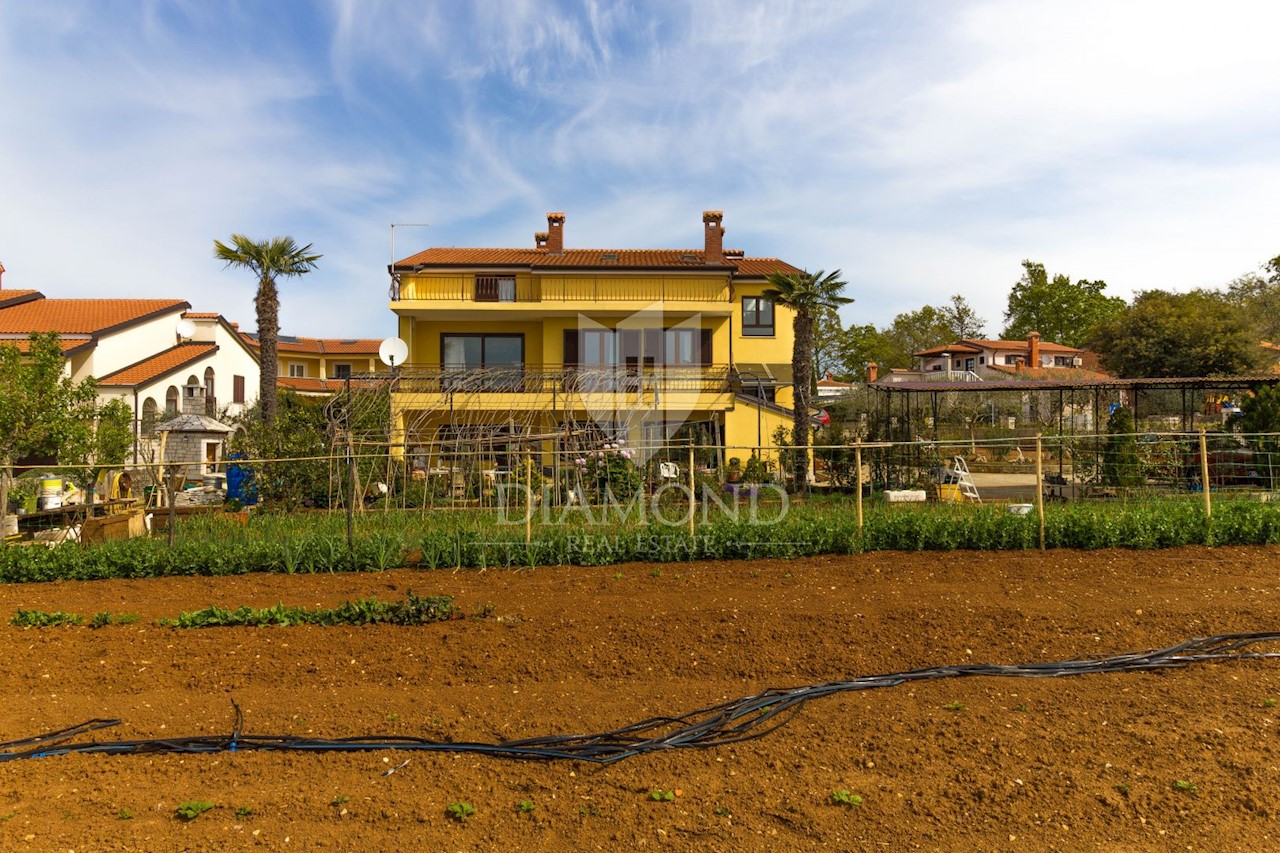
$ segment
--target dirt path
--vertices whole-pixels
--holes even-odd
[[[101,717],[123,720],[98,736],[107,740],[229,733],[236,699],[249,733],[337,737],[380,733],[482,741],[608,730],[649,716],[681,712],[759,691],[951,663],[1019,663],[1094,657],[1169,645],[1192,636],[1280,629],[1280,549],[1194,549],[1158,552],[877,554],[789,562],[709,563],[466,573],[403,571],[367,575],[261,576],[0,586],[0,741]],[[575,762],[534,763],[431,753],[72,756],[0,763],[0,850],[313,848],[472,850],[764,849],[1255,850],[1276,846],[1280,828],[1280,706],[1280,660],[1201,665],[1178,671],[1049,679],[959,678],[815,700],[785,727],[760,740],[723,748],[641,756],[604,767]],[[451,594],[468,614],[492,605],[492,615],[430,626],[174,630],[153,627],[150,620],[207,605],[329,605],[357,596],[401,597],[409,588],[420,594]],[[6,621],[18,609],[137,612],[138,625],[18,630]],[[215,805],[189,824],[173,818],[175,806],[192,799]],[[444,816],[450,803],[469,802],[477,812],[462,825]],[[830,794],[844,789],[863,798],[861,806],[831,805]],[[657,790],[681,792],[670,802],[649,798]]]

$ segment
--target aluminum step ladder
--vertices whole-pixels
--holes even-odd
[[[953,457],[952,470],[957,478],[956,484],[964,498],[976,502],[981,502],[981,498],[963,457],[957,455]]]

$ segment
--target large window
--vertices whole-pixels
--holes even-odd
[[[332,366],[332,378],[339,379],[346,379],[350,378],[352,371],[352,365],[349,363],[337,363]]]
[[[443,334],[442,339],[442,363],[445,370],[455,375],[448,381],[453,388],[473,380],[465,374],[481,371],[482,390],[520,390],[522,386],[521,377],[524,361],[524,337],[520,334]]]
[[[747,336],[771,336],[775,335],[774,326],[774,306],[770,300],[762,296],[744,296],[742,304],[742,335]]]

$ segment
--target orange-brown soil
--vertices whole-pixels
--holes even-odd
[[[384,574],[164,579],[0,586],[0,742],[104,716],[123,723],[96,736],[106,740],[229,733],[234,698],[244,710],[246,733],[337,737],[380,733],[480,741],[609,730],[650,716],[681,712],[760,691],[948,663],[1024,663],[1095,657],[1166,646],[1196,635],[1280,630],[1280,548],[1194,548],[1157,552],[880,554],[800,560],[472,572],[393,571]],[[605,766],[569,761],[540,763],[438,753],[138,755],[76,755],[0,763],[0,850],[440,849],[581,850],[657,849],[1262,850],[1280,844],[1280,706],[1280,660],[1203,663],[1183,670],[1041,679],[967,678],[872,690],[813,701],[791,723],[762,739],[727,747],[648,754]],[[426,626],[175,630],[155,627],[150,620],[207,605],[330,605],[354,597],[400,598],[409,587],[419,594],[449,594],[469,614],[492,604],[491,615]],[[77,612],[137,612],[138,625],[21,630],[6,623],[17,607]],[[191,799],[215,805],[190,823],[174,818],[175,807]],[[446,806],[459,801],[476,808],[465,824],[446,818]],[[861,806],[833,805],[829,795],[844,789],[863,798]],[[671,802],[651,800],[654,789],[680,792]]]

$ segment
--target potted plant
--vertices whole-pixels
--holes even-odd
[[[731,457],[728,461],[728,468],[726,478],[726,482],[733,484],[741,482],[743,473],[741,465],[741,461],[739,457]]]

